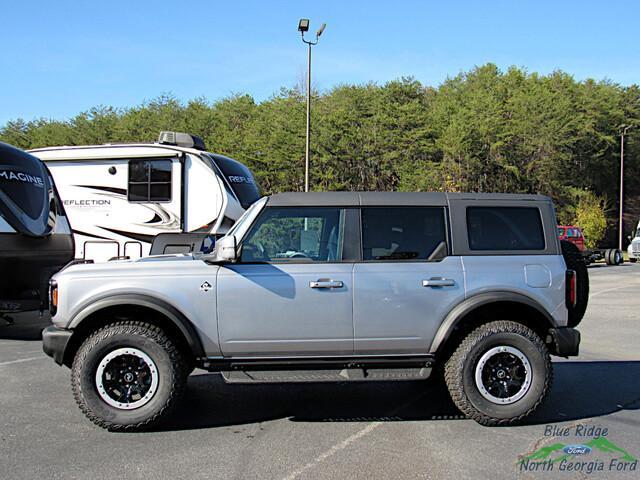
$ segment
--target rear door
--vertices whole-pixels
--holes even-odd
[[[354,346],[356,354],[413,354],[426,353],[441,321],[452,306],[464,298],[464,275],[460,258],[449,256],[445,211],[445,207],[363,207],[361,211],[362,239],[362,261],[354,266]]]

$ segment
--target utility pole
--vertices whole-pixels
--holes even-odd
[[[624,142],[627,131],[634,125],[626,125],[622,124],[620,128],[621,128],[620,139],[620,178],[619,189],[620,187],[619,196],[619,243],[618,247],[622,252],[623,244],[623,217],[624,195]]]
[[[300,19],[298,29],[301,33],[302,41],[308,45],[308,60],[307,77],[306,120],[306,134],[305,157],[305,192],[309,191],[310,150],[310,138],[311,116],[311,62],[312,46],[317,44],[326,26],[324,22],[316,33],[315,41],[309,41],[304,38],[304,34],[309,30],[309,25],[310,23],[308,19]]]

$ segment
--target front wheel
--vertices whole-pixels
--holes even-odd
[[[486,426],[515,424],[532,414],[541,404],[549,390],[552,382],[552,367],[548,350],[538,335],[524,325],[510,321],[496,321],[478,327],[465,338],[447,362],[445,366],[445,380],[453,402],[466,416]]]
[[[157,423],[172,410],[185,388],[188,370],[183,354],[162,330],[148,323],[133,321],[124,321],[105,326],[88,337],[77,352],[72,367],[72,386],[75,399],[83,413],[98,426],[114,431],[130,431],[143,429]]]

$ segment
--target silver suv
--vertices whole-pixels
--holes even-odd
[[[131,430],[151,426],[169,413],[184,390],[188,375],[196,367],[220,373],[226,382],[319,382],[421,380],[436,372],[443,374],[454,403],[464,414],[484,425],[513,424],[528,416],[541,404],[552,383],[551,355],[577,356],[580,336],[575,328],[586,308],[586,269],[570,251],[564,253],[556,234],[556,219],[550,198],[531,195],[420,193],[288,193],[265,197],[252,205],[210,254],[153,256],[134,261],[71,265],[53,277],[50,293],[53,323],[43,334],[44,349],[57,363],[71,367],[73,395],[84,413],[96,424],[112,430]]]

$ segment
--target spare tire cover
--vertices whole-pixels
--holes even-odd
[[[562,239],[561,244],[562,252],[567,268],[574,271],[577,277],[577,281],[576,302],[575,306],[568,306],[568,327],[576,327],[581,321],[585,314],[589,297],[589,276],[587,267],[581,252],[576,245]]]
[[[0,142],[0,213],[4,218],[17,232],[34,237],[42,237],[50,234],[55,222],[55,218],[49,216],[54,200],[54,191],[45,166],[39,159],[23,151],[5,143]]]

